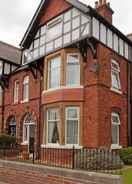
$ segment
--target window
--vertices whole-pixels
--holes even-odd
[[[67,107],[66,110],[66,144],[79,144],[79,107]]]
[[[55,144],[59,143],[59,120],[60,122],[59,117],[59,109],[55,108],[57,109],[50,109],[47,111],[47,115],[48,129],[48,143],[51,144]]]
[[[48,89],[50,89],[59,88],[60,86],[60,73],[61,61],[61,57],[57,57],[52,59],[48,62]]]
[[[100,33],[99,28],[99,21],[97,19],[93,18],[93,36],[98,39],[99,39],[99,31]]]
[[[4,62],[0,61],[0,75],[2,75],[3,71],[3,63]]]
[[[6,63],[4,65],[4,74],[8,75],[10,72],[10,64]]]
[[[35,124],[33,120],[32,115],[31,113],[27,113],[24,118],[23,125],[23,142],[28,144],[32,144],[34,142],[35,130]]]
[[[24,78],[23,85],[23,99],[24,101],[28,101],[29,99],[29,76],[27,76]]]
[[[113,46],[113,34],[111,30],[109,29],[108,28],[107,35],[107,43],[108,47],[112,48]]]
[[[119,39],[117,35],[115,33],[114,36],[114,50],[117,52],[119,52]]]
[[[15,116],[13,116],[9,119],[9,123],[8,134],[12,136],[16,136],[16,120]]]
[[[119,146],[119,142],[121,141],[119,141],[120,133],[120,118],[118,113],[114,112],[113,112],[111,117],[112,125],[112,145],[116,145]]]
[[[15,81],[14,90],[14,103],[17,103],[19,99],[19,81]]]
[[[102,41],[105,45],[106,43],[106,28],[102,23],[100,26],[100,31],[101,29],[100,33],[100,37],[101,43]]]
[[[2,106],[3,100],[3,90],[1,86],[0,87],[0,106]]]
[[[112,80],[112,88],[116,89],[117,90],[121,90],[120,77],[120,68],[118,63],[114,60],[112,60],[111,66],[112,72],[111,70]]]
[[[62,16],[58,17],[52,21],[48,23],[47,28],[47,34],[46,37],[47,35],[46,39],[48,39],[46,41],[48,42],[62,35]]]
[[[77,54],[70,54],[67,56],[67,60],[66,75],[66,85],[69,86],[79,86],[80,84],[80,70],[79,55]]]

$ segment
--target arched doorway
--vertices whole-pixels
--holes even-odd
[[[8,128],[7,126],[7,131],[8,135],[16,137],[16,120],[15,116],[12,116],[8,118],[7,124]]]
[[[35,134],[35,122],[34,122],[32,117],[32,113],[27,113],[24,118],[23,125],[23,142],[28,145],[28,150],[31,154],[33,152],[34,148]]]

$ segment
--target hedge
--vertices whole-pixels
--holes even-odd
[[[3,134],[1,135],[0,136],[0,146],[1,150],[3,148],[10,148],[15,146],[16,144],[16,137],[15,137],[8,135]]]
[[[128,148],[121,149],[119,153],[120,153],[120,156],[124,163],[124,164],[128,165],[132,165],[132,147],[128,147]]]

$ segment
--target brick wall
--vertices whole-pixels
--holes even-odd
[[[2,161],[0,161],[0,175],[1,181],[6,182],[12,182],[12,184],[17,184],[19,180],[19,184],[24,184],[24,183],[28,184],[33,183],[39,184],[43,184],[43,182],[46,184],[52,183],[53,184],[107,184],[122,184],[122,178],[119,176],[103,174],[96,173],[92,173],[85,171],[81,171],[56,168],[32,165],[28,164],[17,163]]]

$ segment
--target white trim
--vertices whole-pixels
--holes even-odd
[[[49,148],[62,149],[73,149],[73,147],[76,149],[82,149],[83,147],[84,146],[74,145],[66,145],[54,144],[50,144],[44,145],[46,144],[41,144],[41,148]]]
[[[65,108],[65,145],[72,146],[76,146],[74,147],[78,146],[77,147],[79,146],[80,138],[80,107],[78,106],[69,106]],[[78,114],[78,144],[67,144],[67,113],[69,109],[76,109]]]
[[[71,87],[69,86],[62,86],[59,88],[50,89],[46,90],[43,90],[42,94],[43,92],[43,94],[48,93],[59,90],[68,89],[83,89],[85,87],[81,85],[79,86],[74,86],[76,87],[72,86]]]
[[[117,144],[112,144],[111,147],[111,149],[122,149],[122,146],[121,146]]]
[[[123,92],[121,90],[113,88],[112,86],[110,90],[114,92],[119,94],[123,94]]]

